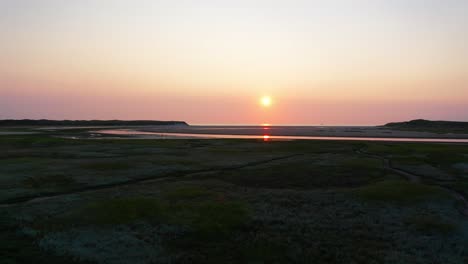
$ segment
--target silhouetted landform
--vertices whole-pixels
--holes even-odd
[[[49,120],[45,119],[37,120],[26,119],[20,120],[14,120],[10,119],[8,120],[0,120],[0,126],[141,126],[164,125],[181,125],[188,126],[187,122],[181,121],[162,121],[140,120],[129,121],[115,120]]]
[[[383,126],[385,127],[395,129],[411,130],[424,131],[449,132],[459,133],[461,132],[465,133],[468,132],[468,122],[448,121],[433,121],[421,119],[416,119],[418,120],[413,120],[405,122],[399,122],[389,123]]]

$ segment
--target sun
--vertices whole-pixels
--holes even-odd
[[[263,96],[262,98],[261,96],[260,103],[261,105],[265,107],[269,107],[272,103],[272,101],[271,97],[267,96]]]

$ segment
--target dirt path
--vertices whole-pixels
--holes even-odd
[[[7,199],[0,202],[0,207],[10,206],[29,202],[45,200],[51,198],[68,195],[86,192],[95,191],[113,188],[134,184],[148,182],[155,182],[179,179],[181,178],[188,177],[194,174],[205,173],[209,173],[242,169],[243,168],[260,165],[280,160],[287,159],[303,155],[304,154],[293,154],[291,155],[276,157],[264,160],[260,160],[238,165],[215,168],[187,171],[183,171],[171,173],[173,176],[159,177],[147,177],[135,179],[130,179],[126,181],[111,183],[85,187],[68,191],[58,192],[41,193],[32,195]]]
[[[361,149],[354,151],[358,154],[366,156],[372,158],[381,160],[385,169],[407,178],[410,182],[417,183],[421,183],[423,176],[417,175],[407,171],[402,170],[393,166],[392,161],[388,158],[379,155],[368,153]],[[462,206],[458,208],[461,214],[468,217],[468,201],[463,194],[446,186],[442,184],[434,183],[429,184],[424,183],[430,185],[437,186],[444,189],[450,193],[454,199],[458,201]]]

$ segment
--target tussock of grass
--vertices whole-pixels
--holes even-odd
[[[468,179],[458,179],[458,180],[450,184],[450,188],[461,193],[466,197],[468,194]]]
[[[379,159],[365,158],[360,158],[354,157],[356,158],[351,158],[343,160],[340,165],[348,168],[357,169],[378,169],[382,167],[382,161],[378,160]]]
[[[167,156],[162,156],[158,157],[151,157],[146,160],[150,161],[152,164],[157,165],[165,165],[178,166],[176,165],[183,166],[196,166],[203,165],[203,161],[192,159],[185,157],[176,157],[178,158]]]
[[[468,160],[466,157],[465,157],[460,153],[451,153],[449,154],[445,152],[441,151],[433,151],[428,154],[427,157],[425,161],[430,164],[435,165],[446,165],[444,166],[450,165],[461,162],[464,162]]]
[[[413,183],[402,180],[389,180],[383,181],[362,187],[354,191],[355,195],[364,200],[371,201],[394,202],[406,204],[444,197],[445,192],[438,187],[423,185],[425,184]]]
[[[29,177],[23,180],[23,185],[30,188],[42,188],[69,187],[75,184],[75,182],[73,178],[65,176],[66,175],[44,175],[42,176],[35,176]]]
[[[370,144],[367,144],[367,151],[372,153],[383,154],[393,155],[402,154],[409,154],[413,153],[414,149],[414,146],[412,145],[403,144],[393,143],[388,144],[384,143],[374,143]]]
[[[408,218],[405,222],[410,225],[414,227],[419,231],[425,233],[431,233],[435,232],[439,233],[448,234],[457,231],[457,225],[444,219],[439,216],[422,215],[413,216]]]
[[[126,198],[112,199],[94,202],[82,209],[79,213],[84,219],[86,223],[99,224],[124,224],[134,222],[140,220],[144,220],[153,221],[159,219],[163,213],[163,206],[157,199],[141,197],[136,197],[134,198]]]
[[[59,256],[51,254],[50,253],[40,249],[35,242],[33,238],[19,233],[10,226],[4,226],[0,225],[1,230],[0,235],[0,263],[5,264],[31,263],[40,264],[61,264],[65,263],[74,264],[72,263],[79,264],[68,256]]]
[[[424,158],[420,157],[408,156],[404,156],[406,157],[396,157],[392,159],[393,162],[397,164],[410,165],[423,165],[424,163]]]
[[[168,208],[168,215],[169,222],[190,227],[197,235],[202,237],[207,236],[209,237],[214,236],[226,235],[236,228],[242,225],[247,219],[249,215],[249,212],[245,204],[240,202],[203,201],[203,202],[194,204],[186,203],[182,203]]]
[[[132,167],[129,163],[120,161],[99,161],[101,162],[97,162],[85,163],[81,165],[81,168],[90,170],[101,171],[123,170],[126,170],[131,168]]]
[[[141,197],[110,199],[92,203],[76,212],[72,216],[74,222],[81,222],[85,224],[98,225],[126,224],[141,221],[180,225],[185,226],[200,235],[226,234],[246,221],[249,214],[246,204],[234,201],[225,201],[217,199],[211,199],[199,201],[185,200],[191,197],[195,197],[204,196],[210,193],[203,190],[189,189],[183,190],[180,189],[169,193],[174,201],[168,202],[153,198]]]
[[[272,164],[267,167],[255,167],[226,172],[220,175],[216,175],[217,179],[221,179],[242,186],[272,188],[286,188],[297,189],[320,188],[351,187],[361,186],[382,178],[385,172],[382,168],[382,164],[379,160],[355,158],[348,159],[340,156],[334,160],[326,160],[331,163],[323,165],[311,162],[314,159],[285,161],[277,164]],[[334,162],[339,162],[343,164],[337,166]]]
[[[207,190],[203,188],[196,186],[186,186],[184,187],[176,188],[176,189],[168,191],[165,196],[170,200],[174,200],[193,199],[203,197],[207,197],[213,195],[214,193]]]

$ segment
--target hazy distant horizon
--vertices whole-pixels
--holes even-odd
[[[223,123],[194,123],[188,122],[184,120],[173,120],[175,119],[162,120],[150,119],[152,120],[144,119],[51,119],[54,121],[61,121],[65,120],[78,121],[107,121],[111,120],[126,121],[169,121],[186,122],[189,126],[210,127],[208,126],[217,127],[274,127],[367,127],[382,126],[388,123],[395,122],[401,122],[412,121],[410,120],[397,120],[385,123],[377,124],[320,124],[286,124],[264,123],[259,124],[249,123],[233,123],[229,124]],[[431,121],[441,121],[464,122],[468,122],[468,121],[464,120],[428,120]],[[15,118],[0,118],[0,120],[6,120],[11,119],[15,120]],[[47,118],[40,118],[38,119],[32,119],[34,120],[38,120],[42,119],[47,120]],[[25,118],[26,120],[29,119],[31,118]],[[20,118],[16,120],[21,120]],[[148,126],[153,126],[152,124]]]

